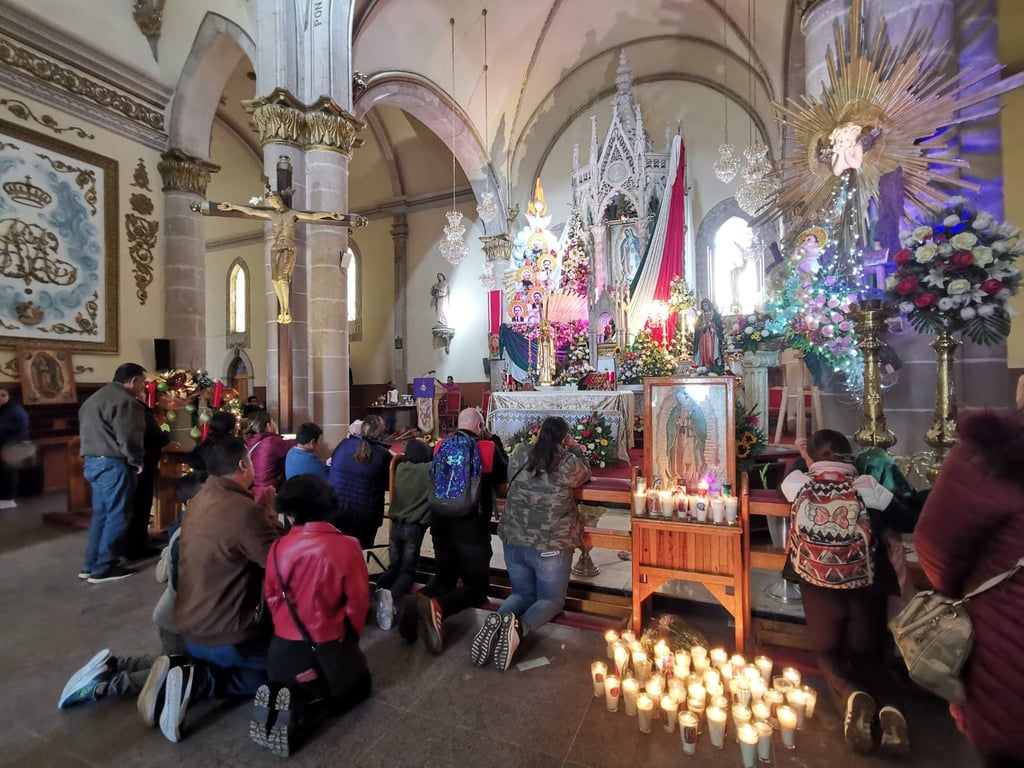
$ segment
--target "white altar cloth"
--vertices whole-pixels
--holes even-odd
[[[595,411],[605,418],[616,435],[618,458],[629,461],[628,449],[633,446],[634,394],[628,391],[581,391],[570,388],[552,387],[531,391],[493,392],[489,402],[487,421],[490,430],[505,440],[538,417],[561,416],[572,425]]]

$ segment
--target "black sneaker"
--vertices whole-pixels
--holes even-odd
[[[892,756],[903,758],[910,757],[910,746],[907,723],[902,713],[893,706],[884,706],[879,711],[879,717],[881,733],[880,747],[883,752]]]
[[[444,640],[443,615],[440,606],[434,598],[420,597],[417,601],[417,611],[426,646],[433,654],[440,654],[443,650]]]
[[[514,614],[510,613],[501,616],[501,622],[494,651],[494,663],[496,668],[503,672],[508,670],[515,653],[520,643],[520,638],[517,620]]]
[[[485,620],[484,624],[474,639],[471,646],[471,660],[474,665],[480,667],[486,666],[493,658],[498,635],[502,622],[501,616],[496,613],[490,613]]]
[[[417,605],[419,600],[415,595],[407,594],[401,600],[397,609],[398,629],[399,634],[407,643],[412,644],[416,642],[418,634],[418,616]]]
[[[274,705],[276,716],[268,731],[267,738],[267,748],[275,755],[281,757],[288,757],[293,749],[292,738],[293,734],[292,729],[293,720],[291,707],[290,690],[286,687],[282,687],[277,692]]]
[[[876,705],[874,699],[864,691],[856,691],[848,697],[846,706],[844,730],[844,737],[849,746],[857,752],[865,754],[871,752],[874,747],[871,732],[871,724],[876,712]]]
[[[115,565],[103,572],[91,574],[86,581],[91,584],[99,584],[123,579],[131,576],[138,572],[134,568],[126,567],[119,565]]]
[[[276,713],[271,703],[272,693],[270,686],[261,684],[255,695],[249,731],[250,739],[259,746],[270,749],[271,747],[268,737]]]

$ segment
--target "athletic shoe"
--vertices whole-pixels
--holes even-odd
[[[170,669],[167,675],[164,688],[165,690],[163,708],[159,720],[161,732],[169,741],[177,743],[181,740],[181,729],[184,722],[191,695],[194,678],[194,667],[189,665]]]
[[[78,573],[78,578],[82,580],[87,580],[92,576],[91,571],[83,570]]]
[[[376,590],[374,594],[374,598],[376,618],[378,626],[383,630],[390,630],[392,626],[394,615],[394,608],[393,597],[390,590],[381,588]]]
[[[515,614],[509,613],[502,616],[494,652],[494,664],[498,670],[504,672],[509,668],[514,655],[520,643],[520,638]]]
[[[871,732],[871,724],[876,712],[876,705],[874,699],[864,691],[854,691],[848,698],[845,712],[844,737],[849,746],[859,753],[869,753],[873,748],[873,742]]]
[[[12,500],[2,500],[0,503],[0,509],[12,509],[17,507],[16,501]]]
[[[105,688],[112,678],[116,662],[109,649],[104,649],[99,652],[86,664],[74,673],[65,685],[58,702],[58,709],[65,709],[80,703],[95,701],[102,697],[105,692]]]
[[[483,667],[492,661],[499,632],[502,622],[502,617],[496,613],[489,613],[483,626],[472,641],[471,650],[471,661],[475,666]]]
[[[268,736],[275,712],[271,705],[272,694],[269,685],[261,685],[257,691],[254,699],[252,716],[250,722],[249,734],[252,741],[263,748],[270,748]]]
[[[890,755],[898,757],[910,757],[910,746],[907,723],[902,713],[894,707],[890,706],[880,708],[879,715],[881,734],[880,746],[882,751]]]
[[[87,580],[89,584],[99,584],[123,579],[133,575],[137,572],[135,569],[119,565],[115,565],[104,572],[90,575]]]
[[[292,727],[293,723],[290,701],[290,689],[282,686],[277,692],[275,699],[276,717],[268,732],[267,739],[267,746],[272,753],[279,757],[288,757],[294,745],[291,743],[293,739]]]
[[[397,611],[398,627],[399,634],[407,643],[412,644],[416,641],[418,634],[418,603],[422,600],[413,594],[407,594],[402,597]]]
[[[159,708],[163,701],[164,685],[171,667],[171,661],[168,656],[163,655],[156,658],[145,683],[137,698],[137,709],[144,722],[147,726],[152,727],[156,725],[160,716]]]
[[[443,651],[444,640],[443,617],[441,609],[436,599],[420,596],[417,600],[417,611],[426,646],[432,653],[439,654]]]

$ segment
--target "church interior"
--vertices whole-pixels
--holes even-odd
[[[592,466],[592,481],[576,493],[587,531],[575,562],[564,616],[524,643],[522,668],[501,677],[469,666],[467,652],[484,612],[458,615],[442,657],[411,649],[369,622],[364,642],[375,680],[372,698],[319,732],[292,759],[302,765],[662,766],[691,759],[663,719],[649,734],[590,691],[586,665],[613,654],[603,635],[658,614],[682,615],[712,643],[796,667],[823,692],[798,592],[780,578],[791,511],[778,486],[813,431],[834,428],[862,449],[887,452],[916,493],[934,484],[966,413],[1024,409],[1019,252],[1024,251],[1024,151],[1011,139],[1024,112],[1024,6],[1016,0],[530,0],[210,0],[204,3],[0,0],[0,385],[27,411],[32,454],[19,471],[17,505],[0,500],[0,606],[9,626],[0,636],[1,706],[0,766],[279,764],[246,740],[247,706],[218,704],[182,745],[151,737],[124,702],[61,713],[51,703],[69,673],[101,647],[134,654],[154,652],[150,612],[162,588],[146,575],[95,588],[73,578],[91,509],[78,440],[78,408],[128,361],[142,364],[150,377],[143,396],[177,446],[161,462],[151,529],[156,539],[181,510],[173,490],[188,451],[207,436],[211,413],[261,403],[287,436],[309,421],[323,427],[326,454],[369,414],[383,415],[396,453],[411,436],[434,441],[455,429],[460,409],[475,406],[508,448],[533,440],[545,414],[566,417]],[[993,766],[957,730],[945,703],[907,682],[914,766]],[[843,712],[824,704],[788,750],[778,738],[765,766],[883,765],[887,759],[843,752]],[[510,591],[500,540],[494,536],[491,609]],[[711,748],[703,734],[695,747],[701,765],[735,765],[746,754]],[[928,589],[908,534],[902,540],[915,588]],[[388,538],[386,523],[366,561],[380,566]],[[420,578],[430,578],[433,549],[426,538]]]

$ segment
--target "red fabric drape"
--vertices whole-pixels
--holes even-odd
[[[502,292],[498,290],[489,291],[489,333],[494,334],[499,333],[503,316],[502,309]]]
[[[683,262],[686,224],[685,217],[686,197],[685,174],[685,142],[681,141],[679,162],[672,188],[672,205],[668,212],[668,220],[663,253],[654,294],[654,300],[668,301],[671,294],[670,288],[672,279],[683,274]],[[670,344],[674,336],[676,319],[674,315],[665,323],[664,336],[665,345]],[[657,338],[657,330],[648,322],[648,326]]]

